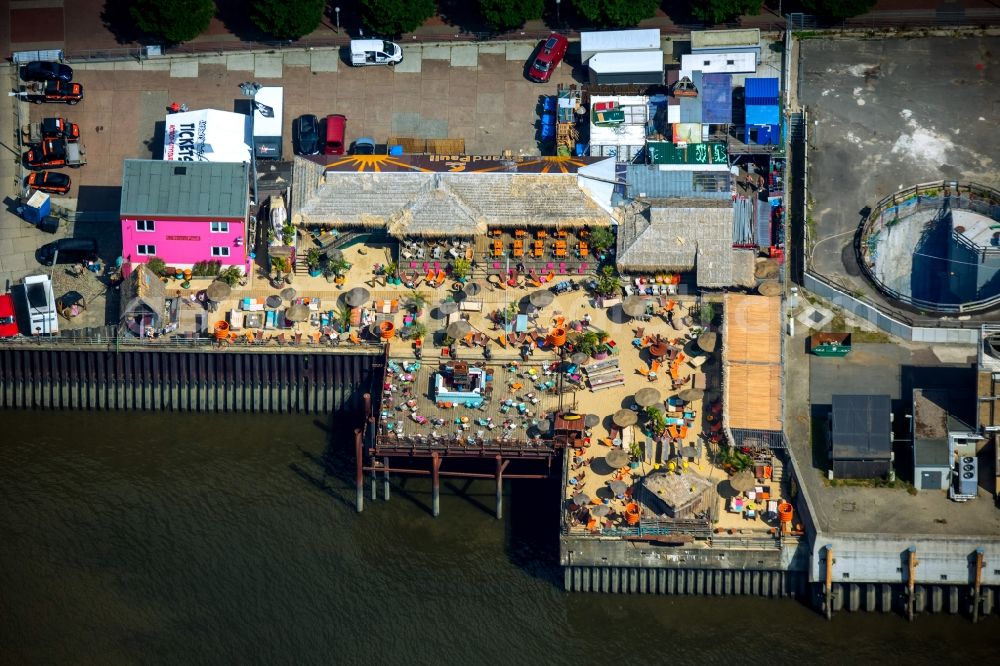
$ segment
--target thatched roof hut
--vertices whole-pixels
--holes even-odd
[[[701,201],[673,202],[670,207],[651,206],[635,203],[622,210],[618,232],[618,268],[630,272],[687,271],[696,270],[696,281],[699,286],[711,288],[734,286],[749,286],[754,284],[754,251],[733,248],[732,227],[733,210],[729,202]]]
[[[397,237],[436,236],[472,236],[486,233],[488,227],[514,228],[527,226],[574,227],[609,226],[612,218],[580,183],[578,174],[526,173],[330,172],[323,175],[315,187],[304,186],[298,188],[300,197],[293,218],[296,224],[375,229],[383,229]],[[316,174],[308,166],[299,170],[307,180]]]
[[[144,327],[162,328],[165,314],[166,298],[165,286],[161,279],[148,269],[145,264],[139,264],[121,286],[121,321],[134,332]]]

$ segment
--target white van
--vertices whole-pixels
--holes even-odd
[[[372,39],[352,40],[350,44],[351,52],[351,64],[356,67],[370,65],[384,65],[393,66],[402,61],[403,57],[402,49],[398,44],[388,41]]]
[[[51,280],[49,275],[42,275],[26,276],[23,280],[23,285],[27,311],[29,316],[30,330],[33,335],[53,335],[59,332],[56,304]]]

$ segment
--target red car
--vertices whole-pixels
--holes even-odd
[[[0,295],[0,338],[7,338],[17,336],[19,331],[15,315],[13,298],[10,293]]]
[[[536,56],[528,69],[527,76],[531,81],[542,83],[547,82],[551,77],[553,72],[562,61],[568,49],[568,39],[563,35],[553,32],[540,47]]]
[[[43,171],[31,172],[25,179],[24,182],[25,187],[36,190],[52,194],[66,194],[70,191],[71,185],[71,180],[69,176],[59,172]]]

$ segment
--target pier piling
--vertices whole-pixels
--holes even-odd
[[[437,452],[431,453],[432,471],[432,515],[437,518],[440,513],[440,464],[441,460]]]
[[[361,429],[355,429],[355,443],[356,465],[356,509],[359,513],[363,511],[364,505],[363,468],[362,445],[362,433]]]

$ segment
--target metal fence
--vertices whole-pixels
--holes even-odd
[[[859,265],[867,278],[880,290],[892,298],[920,310],[956,314],[982,311],[1000,305],[1000,295],[959,304],[948,304],[918,299],[909,294],[900,293],[880,280],[872,268],[877,255],[878,237],[882,232],[905,218],[927,209],[938,210],[947,205],[953,209],[969,210],[995,220],[1000,219],[1000,192],[992,188],[973,183],[961,183],[954,181],[937,181],[921,184],[889,195],[880,200],[862,224],[855,238],[855,250]]]

